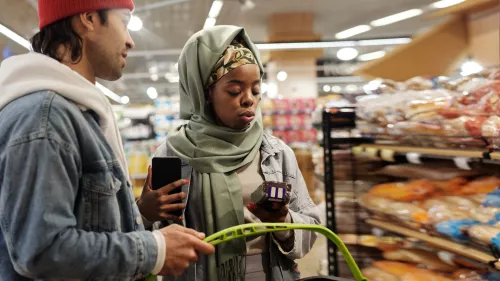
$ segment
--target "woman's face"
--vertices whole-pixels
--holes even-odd
[[[259,65],[249,64],[240,66],[223,76],[209,91],[209,97],[218,121],[222,125],[233,129],[240,130],[245,128],[254,120],[257,108],[261,98],[260,87],[260,70]]]

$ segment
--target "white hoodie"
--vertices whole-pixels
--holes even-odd
[[[68,67],[49,57],[38,53],[30,52],[30,53],[9,58],[2,62],[0,69],[0,110],[12,101],[21,97],[38,91],[47,90],[51,90],[78,105],[80,109],[89,109],[94,111],[100,118],[100,127],[104,136],[111,146],[115,155],[118,159],[125,174],[128,180],[128,171],[127,164],[121,138],[110,102],[100,89],[79,74]]]

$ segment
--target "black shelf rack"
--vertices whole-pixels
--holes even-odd
[[[343,108],[333,108],[323,112],[322,121],[323,140],[321,144],[324,150],[324,179],[326,202],[326,211],[327,227],[337,234],[337,221],[335,205],[335,180],[334,167],[335,161],[333,152],[337,150],[351,150],[351,159],[353,195],[357,198],[355,156],[361,154],[391,164],[397,163],[402,164],[408,163],[417,164],[423,164],[438,161],[447,161],[461,169],[467,170],[498,171],[500,163],[500,151],[497,145],[492,145],[492,142],[500,143],[499,139],[467,138],[471,142],[457,141],[464,138],[450,137],[441,137],[437,141],[435,136],[407,136],[403,137],[371,134],[358,137],[344,137],[338,138],[334,137],[336,132],[342,131],[343,135],[360,135],[352,133],[356,126],[356,116],[355,107],[347,107]],[[339,269],[339,253],[334,243],[328,242],[328,271],[330,276],[341,276]],[[356,235],[359,235],[360,224],[363,219],[356,217]],[[500,252],[496,249],[491,251],[492,256],[498,261],[500,257]],[[500,264],[496,264],[496,269],[500,270]],[[356,214],[360,213],[356,210]]]

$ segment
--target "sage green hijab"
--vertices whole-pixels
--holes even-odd
[[[235,130],[217,125],[215,116],[211,107],[206,101],[207,93],[205,89],[213,83],[213,69],[236,37],[252,52],[258,65],[263,73],[263,69],[259,53],[257,49],[245,32],[243,28],[234,26],[217,26],[212,28],[202,30],[190,38],[184,47],[179,60],[180,90],[180,117],[188,121],[186,125],[180,126],[169,133],[168,142],[169,148],[190,165],[199,173],[200,185],[191,188],[201,188],[204,204],[205,223],[206,227],[205,232],[209,235],[232,226],[244,224],[243,202],[240,182],[236,170],[250,163],[259,153],[262,140],[263,130],[261,112],[257,112],[255,120],[246,128],[242,130]],[[208,257],[208,280],[212,281],[223,280],[244,280],[245,271],[246,239],[238,239],[217,246],[216,255]]]

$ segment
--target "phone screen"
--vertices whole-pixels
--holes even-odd
[[[152,189],[155,190],[159,189],[178,180],[180,180],[182,176],[181,169],[181,160],[177,157],[154,157],[152,160]],[[180,193],[182,190],[181,186],[168,193],[170,194]],[[172,215],[180,216],[182,215],[182,211],[172,212]],[[169,202],[172,204],[181,203],[181,200],[176,202]]]

